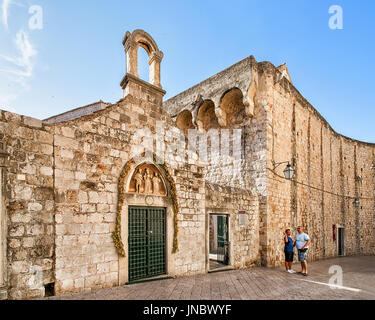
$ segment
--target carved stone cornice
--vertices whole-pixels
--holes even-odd
[[[126,86],[127,86],[129,82],[133,82],[137,84],[142,86],[146,86],[149,89],[163,96],[165,95],[166,91],[157,86],[156,86],[137,77],[131,74],[127,73],[123,78],[120,83],[120,85],[124,90]]]
[[[153,52],[150,56],[148,62],[151,65],[153,61],[155,61],[159,63],[161,63],[162,59],[163,59],[164,55],[162,51],[156,51],[158,52]]]
[[[130,37],[124,44],[125,52],[128,52],[130,48],[136,48],[138,44],[138,43],[133,40]]]

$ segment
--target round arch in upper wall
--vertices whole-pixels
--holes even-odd
[[[193,118],[191,112],[188,110],[183,110],[183,111],[179,113],[176,119],[176,125],[184,134],[186,137],[188,134],[188,130],[190,129],[194,129],[195,127],[193,123]]]
[[[215,112],[215,106],[213,101],[211,100],[204,100],[197,111],[196,118],[196,123],[199,129],[202,129],[208,131],[209,129],[216,128],[220,128],[219,122]]]
[[[220,100],[220,106],[219,106],[221,117],[224,123],[225,123],[225,127],[235,127],[243,124],[246,120],[248,118],[246,114],[246,110],[245,106],[243,102],[243,94],[241,90],[235,87],[234,88],[227,90],[222,96]]]

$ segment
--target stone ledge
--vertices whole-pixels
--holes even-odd
[[[127,85],[129,81],[132,81],[139,85],[146,87],[152,91],[156,93],[160,94],[163,96],[165,95],[166,91],[154,85],[135,76],[131,74],[127,73],[123,78],[120,83],[121,88],[124,89]]]
[[[33,118],[24,116],[23,119],[25,125],[36,128],[42,128],[43,124],[43,122],[44,121]]]

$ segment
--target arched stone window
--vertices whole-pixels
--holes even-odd
[[[189,110],[185,110],[178,114],[176,121],[176,124],[177,126],[184,134],[186,137],[188,134],[188,130],[190,129],[194,129],[195,127],[193,123],[192,115],[190,111]]]
[[[140,79],[145,81],[149,82],[149,71],[148,58],[148,54],[146,50],[141,46],[139,46],[138,49],[138,74]]]
[[[125,49],[126,57],[127,74],[128,73],[139,78],[138,69],[138,49],[140,46],[146,51],[148,55],[149,73],[149,82],[154,85],[161,88],[160,77],[160,65],[163,57],[163,53],[159,50],[157,45],[153,38],[146,32],[138,29],[131,33],[128,30],[124,36],[123,43]]]
[[[215,113],[215,106],[212,100],[205,100],[198,109],[196,118],[196,122],[199,129],[203,129],[207,131],[208,130],[212,128],[219,128],[220,126],[217,117]]]
[[[235,127],[242,124],[248,118],[246,114],[245,106],[243,102],[243,94],[241,90],[237,88],[233,88],[224,93],[220,101],[220,107],[222,118],[225,123],[225,127]]]

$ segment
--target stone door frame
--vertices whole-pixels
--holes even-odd
[[[165,238],[166,246],[166,272],[165,276],[175,277],[175,263],[173,254],[174,224],[174,220],[173,201],[170,195],[169,189],[170,189],[169,183],[165,176],[164,171],[156,164],[151,161],[147,160],[138,164],[132,163],[129,171],[123,182],[125,185],[124,199],[120,214],[121,218],[120,220],[121,226],[121,237],[123,241],[125,256],[119,256],[119,285],[123,285],[129,283],[129,263],[128,240],[129,206],[153,207],[164,207],[166,210],[166,240]],[[130,181],[136,169],[145,163],[152,164],[157,168],[163,179],[167,189],[167,195],[165,196],[147,194],[131,193],[127,192]]]
[[[126,257],[119,257],[119,285],[123,285],[129,283],[129,263],[128,240],[129,207],[139,206],[144,207],[164,207],[166,210],[166,237],[165,241],[166,247],[166,276],[175,276],[175,266],[172,251],[173,245],[174,223],[174,215],[172,207],[172,202],[169,198],[157,196],[141,195],[130,194],[126,196],[126,202],[122,208],[121,219],[121,225],[122,237],[124,244]],[[152,197],[153,201],[152,205],[147,204],[146,197],[148,198],[147,201],[151,201],[149,197]]]
[[[210,271],[210,266],[209,268],[210,262],[209,255],[210,249],[209,251],[210,223],[210,216],[211,214],[222,215],[226,215],[228,218],[228,237],[229,247],[228,245],[229,252],[228,259],[228,263],[225,267],[232,267],[234,262],[233,251],[233,234],[232,230],[234,225],[234,222],[232,222],[232,214],[227,210],[219,208],[206,208],[206,227],[205,225],[206,233],[206,272]]]

